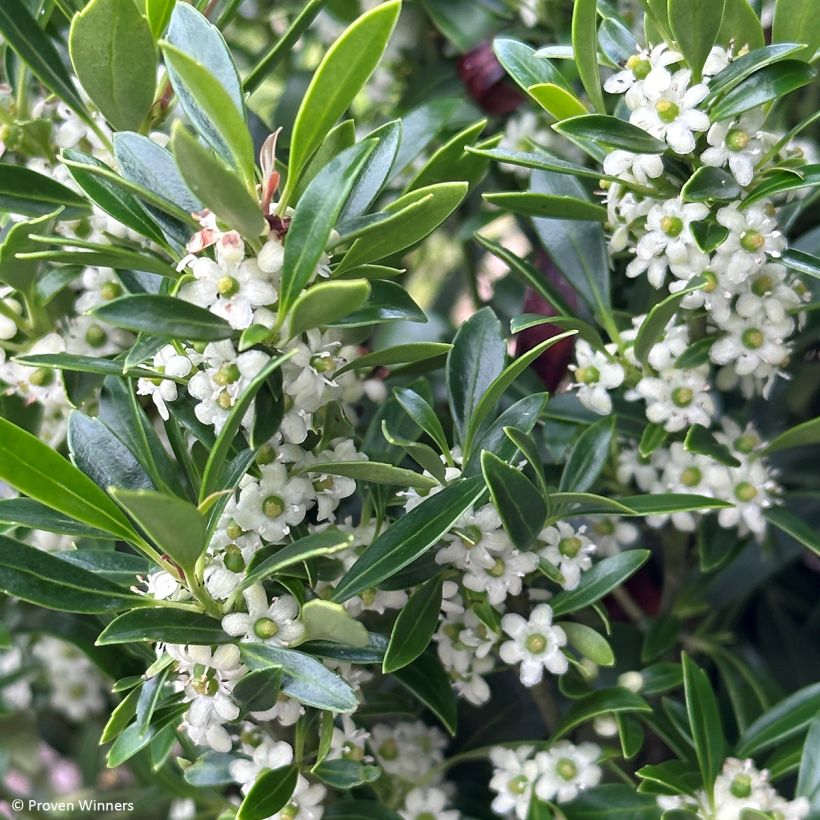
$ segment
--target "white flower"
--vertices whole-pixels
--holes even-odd
[[[709,213],[709,208],[701,203],[683,203],[681,198],[667,200],[652,207],[647,214],[646,231],[640,238],[636,246],[636,257],[627,265],[626,275],[633,278],[647,271],[648,280],[653,287],[659,288],[663,282],[667,267],[687,265],[690,260],[689,251],[694,245],[694,239],[691,233],[691,223],[705,218]]]
[[[708,377],[709,371],[708,364],[694,369],[670,369],[662,371],[657,377],[643,377],[636,387],[635,392],[646,401],[646,415],[649,421],[660,424],[669,432],[677,432],[693,424],[699,424],[706,427],[711,426],[711,418],[715,411],[714,402],[709,394],[710,385]]]
[[[309,480],[300,476],[289,476],[286,466],[278,461],[261,466],[259,481],[250,480],[242,485],[234,517],[237,524],[244,530],[255,532],[270,542],[280,542],[292,527],[303,521],[308,507],[314,500],[315,492]]]
[[[582,571],[589,569],[592,564],[592,556],[597,549],[584,534],[586,528],[582,526],[577,530],[567,523],[562,521],[541,531],[537,539],[545,545],[539,552],[542,557],[559,570],[563,577],[562,587],[566,590],[575,589],[579,584]]]
[[[512,639],[502,644],[498,653],[504,662],[512,665],[520,662],[520,677],[523,684],[528,687],[534,686],[541,681],[544,668],[556,675],[564,674],[568,668],[568,660],[560,648],[566,644],[566,635],[560,627],[552,625],[552,608],[547,604],[540,604],[532,610],[528,621],[516,613],[509,613],[503,616],[501,624],[503,629]]]
[[[444,810],[449,801],[447,795],[441,788],[429,787],[415,787],[405,797],[403,808],[398,813],[407,820],[459,820],[460,812],[452,810]]]
[[[701,154],[701,160],[704,165],[722,167],[728,163],[729,169],[739,185],[746,187],[752,182],[755,166],[764,152],[758,133],[763,120],[762,111],[752,111],[735,120],[729,120],[713,123],[707,134],[707,141],[710,147]]]
[[[300,641],[304,635],[304,625],[298,620],[299,608],[296,599],[287,595],[275,598],[269,603],[265,592],[261,584],[255,584],[244,591],[243,595],[247,605],[247,612],[235,612],[225,615],[222,620],[222,628],[228,634],[249,642],[264,642],[276,646],[290,646]]]
[[[493,658],[473,656],[470,663],[464,671],[458,672],[448,669],[453,679],[453,686],[458,696],[475,706],[480,706],[490,701],[491,693],[489,686],[482,676],[494,670],[495,664]]]
[[[623,150],[613,150],[604,158],[603,165],[604,173],[610,176],[622,177],[625,173],[630,173],[635,180],[643,185],[647,184],[650,179],[655,179],[661,176],[664,170],[662,158],[657,154],[637,154]]]
[[[577,340],[575,347],[576,364],[568,367],[573,371],[578,389],[578,398],[585,407],[601,415],[609,415],[612,411],[612,403],[608,391],[622,385],[624,378],[624,371],[621,365],[611,360],[604,352],[595,350],[584,340]]]
[[[57,370],[43,367],[34,368],[11,362],[2,365],[4,352],[0,348],[0,379],[6,382],[22,397],[26,403],[37,401],[46,406],[53,405],[62,406],[67,403],[62,380]],[[65,340],[57,333],[50,333],[36,341],[25,351],[26,355],[58,354],[66,351]]]
[[[274,741],[271,737],[263,736],[255,747],[248,747],[246,751],[250,754],[251,760],[237,759],[231,762],[229,769],[231,776],[240,785],[242,793],[246,794],[255,783],[260,774],[267,770],[273,770],[290,764],[293,759],[293,749],[286,741]]]
[[[359,761],[372,759],[365,753],[365,746],[371,734],[365,729],[356,726],[349,715],[340,715],[341,727],[335,726],[332,734],[330,750],[327,755],[328,759],[345,759]]]
[[[495,747],[490,750],[490,759],[494,767],[489,786],[491,790],[497,793],[490,806],[497,815],[508,816],[513,813],[520,820],[526,820],[531,800],[533,785],[539,773],[538,766],[532,758],[533,747],[524,745],[515,748]]]
[[[536,569],[538,562],[537,556],[530,552],[521,552],[511,545],[502,550],[492,553],[493,564],[489,567],[473,564],[463,577],[463,585],[474,592],[485,592],[491,605],[497,606],[502,603],[508,595],[518,595],[521,591],[523,577]]]
[[[674,73],[668,86],[661,88],[647,88],[645,83],[642,90],[645,98],[640,106],[634,109],[629,121],[659,139],[664,139],[677,154],[687,154],[694,151],[696,142],[695,133],[706,131],[710,125],[708,115],[695,107],[708,95],[708,86],[702,83],[689,87],[691,72],[685,68]]]
[[[703,77],[712,77],[718,74],[729,65],[733,58],[731,49],[726,49],[720,46],[713,46],[710,51],[702,70]],[[748,44],[739,44],[742,46]]]
[[[442,538],[446,545],[436,553],[436,562],[440,564],[450,563],[460,569],[467,570],[477,567],[488,569],[494,565],[495,561],[494,553],[504,551],[511,543],[503,529],[500,517],[492,504],[487,504],[476,510],[469,510],[458,519],[451,531]]]
[[[312,784],[300,774],[293,794],[287,805],[280,811],[271,816],[270,820],[318,820],[323,814],[322,802],[326,794],[326,790],[324,786],[318,783]]]
[[[582,790],[595,786],[600,782],[602,775],[601,769],[595,762],[600,756],[601,750],[597,745],[587,742],[575,745],[565,740],[556,742],[548,751],[536,753],[535,759],[539,772],[535,785],[535,793],[542,801],[571,802]]]
[[[169,378],[159,378],[154,379],[140,378],[137,383],[137,394],[142,395],[150,395],[162,420],[168,420],[170,414],[165,403],[177,400],[178,390],[176,382]],[[171,377],[180,378],[188,375],[192,368],[192,364],[189,358],[179,354],[173,345],[166,345],[153,357],[153,367],[157,372]]]
[[[759,537],[765,532],[766,522],[764,511],[773,504],[779,489],[764,463],[758,459],[744,463],[738,468],[716,465],[710,478],[717,497],[733,502],[733,507],[721,509],[718,513],[718,521],[723,528],[739,526],[741,534],[750,531]]]
[[[729,230],[729,234],[717,250],[719,255],[728,257],[726,272],[729,281],[738,284],[746,279],[767,261],[767,256],[778,258],[786,248],[786,241],[779,230],[771,203],[757,202],[741,211],[739,202],[733,202],[717,211],[716,220]]]
[[[336,476],[322,472],[318,473],[309,469],[312,463],[323,463],[341,461],[367,461],[367,455],[356,450],[355,442],[351,439],[344,439],[337,442],[332,449],[324,450],[316,455],[302,450],[298,466],[310,475],[316,497],[318,522],[333,520],[333,514],[342,499],[349,497],[356,491],[356,483],[354,479],[342,476]]]
[[[65,336],[66,351],[73,354],[100,357],[118,353],[130,346],[133,341],[133,336],[128,332],[102,325],[93,316],[85,315],[71,317],[68,321]]]
[[[684,59],[680,53],[670,50],[664,43],[654,47],[651,51],[641,50],[626,61],[625,68],[609,77],[604,84],[604,90],[611,94],[620,94],[626,92],[626,101],[628,106],[633,109],[641,105],[647,95],[653,98],[671,85],[672,77],[667,67]]]
[[[764,313],[753,320],[738,314],[731,316],[722,325],[724,335],[711,346],[709,353],[711,360],[718,365],[732,364],[734,370],[739,376],[754,375],[761,378],[771,374],[778,366],[784,363],[788,355],[788,347],[784,340],[790,333],[793,327],[793,321],[789,316],[779,322],[770,320]]]
[[[638,538],[640,532],[637,526],[630,521],[617,516],[603,515],[599,516],[592,516],[587,519],[589,527],[594,536],[594,540],[603,555],[613,555],[634,544]]]
[[[372,727],[370,745],[382,769],[390,775],[394,775],[415,784],[444,759],[443,751],[448,742],[446,736],[436,727],[428,726],[421,721],[409,722],[404,721],[389,725],[379,722]]]

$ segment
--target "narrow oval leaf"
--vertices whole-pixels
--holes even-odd
[[[589,114],[574,117],[555,124],[553,129],[567,136],[593,141],[610,148],[650,154],[663,153],[667,147],[664,142],[653,137],[642,129],[630,123],[612,116],[600,114]]]
[[[574,622],[561,622],[557,624],[563,629],[567,636],[569,643],[583,656],[602,666],[612,666],[615,662],[615,657],[609,644],[598,632],[583,624]]]
[[[610,446],[614,429],[614,418],[605,418],[595,423],[585,430],[572,448],[559,483],[559,491],[583,492],[587,490],[595,483],[610,455]]]
[[[700,82],[702,70],[710,51],[718,36],[724,12],[725,0],[667,0],[668,18],[671,30],[693,74],[693,82]]]
[[[272,770],[263,770],[244,798],[236,815],[236,820],[263,820],[279,813],[288,803],[295,790],[299,774],[299,769],[295,764]]]
[[[235,640],[223,632],[218,621],[202,613],[190,612],[158,606],[127,612],[117,617],[106,626],[96,641],[96,645],[108,645],[138,642],[161,642],[165,643],[207,645],[229,643]]]
[[[320,282],[304,292],[299,296],[291,309],[288,330],[291,337],[296,336],[307,330],[328,325],[342,319],[358,309],[366,302],[372,289],[366,279],[331,282]]]
[[[572,197],[528,192],[499,192],[482,195],[486,201],[501,208],[527,216],[540,217],[551,217],[568,220],[582,220],[604,222],[608,219],[605,207],[589,201]]]
[[[529,94],[550,114],[558,121],[587,114],[589,109],[571,92],[565,88],[554,83],[540,83],[527,89]]]
[[[368,353],[350,361],[334,373],[335,378],[346,372],[402,364],[410,364],[447,355],[452,347],[449,343],[429,342],[416,342],[397,345]]]
[[[406,666],[418,658],[428,646],[437,627],[442,598],[443,577],[437,576],[418,588],[400,611],[393,628],[382,666],[382,671],[387,674]]]
[[[23,166],[17,166],[2,162],[0,166],[0,209],[13,213],[34,217],[50,214],[60,207],[65,208],[60,215],[60,219],[74,219],[86,216],[90,213],[90,205],[83,197],[50,177],[44,175]]]
[[[720,713],[715,695],[706,673],[695,664],[685,652],[682,656],[683,677],[686,706],[691,731],[702,779],[709,794],[723,762],[726,744],[721,723]]]
[[[572,17],[571,38],[576,66],[583,85],[596,110],[604,112],[605,108],[598,64],[597,45],[597,5],[596,0],[575,0]]]
[[[651,707],[643,698],[627,689],[618,687],[597,690],[577,700],[561,720],[553,735],[553,740],[560,738],[575,728],[594,719],[597,715],[610,714],[617,714],[633,712],[652,712]]]

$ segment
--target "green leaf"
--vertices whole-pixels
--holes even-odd
[[[820,537],[817,530],[782,507],[776,506],[764,510],[764,516],[767,521],[816,554],[820,556]]]
[[[225,423],[211,451],[202,473],[202,480],[198,500],[200,504],[212,493],[222,488],[218,484],[225,463],[241,423],[253,399],[274,371],[278,369],[293,353],[288,353],[276,358],[271,358],[251,381],[241,395],[237,398]]]
[[[390,639],[381,669],[385,674],[393,672],[406,666],[418,658],[427,648],[438,625],[442,596],[443,577],[437,576],[415,590],[399,613],[392,630]]]
[[[600,112],[605,112],[605,104],[603,99],[597,52],[597,7],[596,0],[575,0],[572,17],[571,38],[578,74],[585,89],[596,110]]]
[[[550,603],[556,616],[575,612],[596,602],[620,585],[630,577],[647,561],[651,554],[649,550],[632,549],[600,561],[582,575],[579,586],[575,590],[559,592],[551,599]]]
[[[147,20],[139,12],[134,3],[117,0],[91,0],[72,20],[69,36],[69,51],[76,74],[84,89],[109,123],[117,130],[136,130],[140,128],[154,100],[157,61],[156,46]]]
[[[262,213],[260,205],[240,179],[214,154],[185,129],[181,122],[177,122],[173,130],[171,143],[178,168],[187,186],[217,217],[249,238],[256,238],[267,230],[267,223]]]
[[[815,69],[802,61],[792,59],[779,62],[763,68],[741,82],[730,91],[716,104],[711,113],[711,118],[715,121],[730,119],[748,110],[762,106],[769,102],[784,97],[792,91],[811,82],[816,74]]]
[[[472,184],[486,169],[486,160],[466,150],[479,136],[486,126],[487,120],[483,119],[467,127],[455,135],[435,152],[407,185],[405,190],[408,191],[446,181],[465,180]]]
[[[535,217],[551,217],[559,219],[604,222],[607,218],[606,209],[596,203],[568,196],[561,196],[528,192],[496,192],[483,194],[483,198],[491,204],[514,213]]]
[[[668,19],[673,35],[693,74],[693,82],[701,82],[702,70],[711,49],[717,39],[723,17],[725,0],[668,0]]]
[[[317,150],[313,155],[300,176],[299,182],[294,194],[294,199],[298,201],[309,183],[323,167],[342,151],[356,144],[356,127],[353,119],[347,119],[332,128],[325,137]]]
[[[346,254],[339,267],[334,270],[334,275],[354,267],[385,258],[406,249],[420,241],[441,225],[464,199],[468,189],[467,182],[445,182],[413,190],[396,199],[384,208],[384,212],[396,217],[379,224],[376,236],[366,236],[356,240]]]
[[[348,108],[377,66],[386,47],[401,10],[401,0],[389,0],[361,16],[337,39],[327,52],[315,72],[297,113],[292,131],[288,178],[282,201],[287,202],[298,181],[299,174],[332,126]]]
[[[235,592],[239,592],[274,575],[291,566],[318,557],[331,555],[341,550],[349,548],[353,540],[351,535],[335,529],[330,529],[303,537],[269,554],[266,548],[257,552],[246,571]],[[262,560],[256,560],[258,556],[263,556]]]
[[[127,511],[158,549],[180,565],[187,575],[193,573],[196,562],[206,548],[205,521],[193,504],[177,497],[147,490],[127,490],[111,487],[110,493],[121,506]]]
[[[145,12],[153,38],[157,40],[163,35],[169,23],[176,4],[176,0],[145,0]]]
[[[490,452],[485,451],[481,453],[482,472],[493,503],[500,517],[506,532],[513,544],[521,550],[528,550],[543,527],[547,512],[546,503],[542,495],[525,475],[514,467]]]
[[[559,219],[535,218],[534,226],[541,242],[567,280],[585,301],[596,311],[606,314],[610,301],[609,262],[602,228],[599,224],[590,222],[565,222]],[[531,189],[536,192],[580,198],[588,198],[585,189],[575,178],[546,171],[534,171],[531,177]]]
[[[595,663],[602,666],[612,666],[615,662],[615,658],[609,643],[598,632],[583,624],[574,622],[562,622],[558,624],[566,634],[569,642],[582,656],[591,660]]]
[[[793,42],[785,42],[759,48],[738,57],[712,79],[709,84],[710,92],[704,103],[710,101],[718,95],[732,88],[739,82],[761,68],[791,56],[800,51],[802,47]],[[727,8],[732,4],[728,2]]]
[[[78,244],[84,240],[64,239],[54,236],[50,237],[32,236],[32,240],[37,243],[38,248],[45,244],[62,245],[70,250],[36,250],[18,254],[20,260],[48,261],[55,263],[63,263],[83,267],[109,267],[119,270],[150,272],[165,277],[173,277],[177,275],[171,263],[146,252],[139,252],[110,245],[98,245],[86,250],[71,250],[75,247],[83,247]]]
[[[366,302],[371,291],[371,286],[365,278],[355,280],[321,282],[302,292],[291,307],[288,331],[292,338],[307,330],[325,326],[343,318],[358,309]]]
[[[311,770],[320,780],[334,788],[344,790],[377,780],[381,775],[382,771],[378,766],[364,764],[354,760],[346,759],[333,759],[322,762]]]
[[[527,92],[550,114],[557,120],[563,120],[573,117],[586,115],[589,109],[571,92],[562,86],[554,83],[541,83],[531,86]]]
[[[276,705],[281,689],[281,672],[277,669],[265,669],[254,672],[244,675],[236,684],[232,694],[233,699],[248,711],[267,711]]]
[[[620,149],[635,152],[653,154],[663,153],[667,148],[666,143],[653,137],[640,128],[616,117],[603,114],[588,114],[567,119],[555,124],[553,128],[560,133],[568,137],[592,141],[611,149]]]
[[[500,323],[490,308],[482,308],[471,316],[459,329],[455,337],[447,362],[446,373],[450,407],[454,423],[461,436],[465,436],[468,424],[482,398],[490,386],[503,371],[506,358],[506,347]]]
[[[506,390],[524,370],[549,348],[563,340],[575,335],[576,331],[572,330],[549,338],[517,358],[504,369],[490,384],[479,400],[471,416],[468,421],[466,433],[464,437],[464,450],[469,456],[472,452],[472,444],[476,435],[480,429],[481,424],[500,399]]]
[[[409,364],[445,356],[453,346],[447,343],[431,342],[415,342],[397,345],[368,353],[350,361],[334,372],[334,379],[346,372],[400,364]]]
[[[572,803],[562,806],[569,820],[613,820],[618,817],[627,820],[659,820],[662,812],[658,806],[656,796],[637,793],[633,785],[609,783],[585,790]],[[666,813],[667,820],[673,820],[672,814]]]
[[[743,201],[742,205],[744,209],[757,202],[780,194],[787,193],[809,187],[817,187],[820,183],[820,164],[803,165],[798,172],[790,169],[773,173],[767,176],[765,180],[751,190]]]
[[[339,461],[317,462],[306,465],[295,472],[304,473],[338,475],[372,483],[402,487],[410,487],[421,490],[430,490],[440,485],[436,480],[413,471],[378,462],[358,461]]]
[[[599,715],[638,712],[651,712],[651,707],[643,698],[627,689],[619,687],[611,687],[597,690],[577,700],[566,713],[557,726],[553,735],[553,741],[558,739],[577,727],[592,720]]]
[[[109,359],[68,354],[40,354],[34,355],[14,357],[16,362],[31,367],[39,367],[102,375],[124,376],[124,363]],[[155,371],[136,367],[127,372],[129,376],[138,377],[155,378],[160,375]]]
[[[375,141],[366,141],[353,146],[343,151],[331,160],[314,178],[307,187],[296,208],[289,228],[285,250],[279,299],[279,315],[282,320],[315,273],[317,264],[324,253],[332,230],[337,221],[343,205],[363,165],[376,146]]]
[[[0,524],[19,526],[32,529],[69,535],[81,538],[102,539],[110,538],[109,534],[102,530],[84,525],[71,518],[55,512],[38,502],[27,498],[9,498],[0,500]]]
[[[50,231],[54,220],[59,216],[59,210],[41,217],[13,224],[6,233],[0,246],[0,281],[23,293],[30,293],[35,284],[39,266],[39,260],[27,258],[18,258],[18,254],[37,250],[39,245],[30,237],[44,231]]]
[[[316,640],[328,641],[356,648],[368,647],[369,641],[369,635],[365,626],[355,619],[339,604],[317,598],[307,602],[302,606],[300,617],[305,627],[305,640],[309,641]]]
[[[102,530],[124,540],[133,542],[139,538],[133,528],[111,499],[89,478],[45,443],[0,417],[0,479],[24,494],[54,510],[58,511],[94,528]]]
[[[31,6],[24,0],[5,0],[0,6],[0,33],[8,44],[27,65],[43,84],[65,102],[86,122],[90,123],[91,119],[66,67],[50,36],[46,34],[30,11]]]
[[[253,142],[245,120],[243,106],[237,107],[236,102],[206,66],[184,51],[168,43],[162,43],[161,47],[175,91],[179,91],[181,83],[187,89],[201,114],[193,122],[198,131],[218,152],[224,146],[229,158],[240,172],[246,188],[253,192],[255,181],[255,166]],[[200,123],[204,118],[210,126],[203,128]],[[219,135],[212,142],[208,135],[212,133]]]
[[[383,322],[400,321],[425,323],[428,321],[425,314],[403,286],[388,280],[372,279],[370,297],[361,308],[332,324],[336,327],[361,327]]]
[[[398,387],[393,391],[397,401],[414,422],[430,437],[444,454],[450,453],[446,435],[437,414],[424,398],[410,388]]]
[[[43,551],[0,535],[0,591],[41,607],[66,612],[91,613],[107,613],[143,606],[151,603],[150,599],[131,593],[122,587],[80,567],[71,564]]]
[[[271,668],[282,669],[282,692],[305,705],[337,712],[348,713],[354,711],[358,705],[355,693],[345,681],[325,667],[321,662],[304,653],[260,643],[241,643],[240,648],[242,660],[249,669],[256,670]]]
[[[688,179],[681,189],[682,198],[686,201],[700,201],[715,200],[726,201],[741,198],[742,190],[732,175],[723,170],[710,166],[702,166]]]
[[[525,93],[530,93],[531,87],[546,84],[556,84],[567,88],[567,82],[548,60],[537,57],[535,49],[521,42],[510,39],[499,38],[493,41],[493,50],[499,61],[510,76]]]
[[[700,250],[706,253],[710,253],[723,243],[730,233],[727,228],[711,220],[691,222],[690,229],[694,239]]]
[[[409,564],[438,542],[460,516],[482,496],[485,491],[483,480],[479,478],[462,479],[445,488],[420,504],[392,525],[370,545],[341,580],[334,591],[333,600],[343,602],[364,590],[375,586]]]
[[[290,765],[271,770],[263,770],[243,799],[236,815],[236,820],[262,820],[278,813],[287,805],[295,790],[299,774],[298,766]]]
[[[718,704],[706,673],[695,664],[687,654],[682,653],[682,662],[686,709],[700,771],[707,794],[711,793],[716,777],[720,770],[725,754],[726,741],[723,732]]]
[[[783,253],[780,261],[785,265],[790,268],[801,273],[809,275],[815,278],[820,278],[820,258],[807,252],[792,248]]]
[[[457,728],[457,700],[449,678],[437,657],[428,651],[408,665],[396,670],[392,674],[397,681],[432,712],[436,715],[451,735],[455,736]]]
[[[660,446],[665,442],[668,436],[667,432],[662,424],[654,423],[650,423],[645,427],[638,444],[638,450],[642,458],[647,458]]]
[[[59,559],[80,567],[106,579],[127,587],[134,586],[137,575],[147,575],[150,571],[152,564],[145,558],[135,554],[104,549],[85,549],[65,550],[55,554]]]
[[[718,442],[713,434],[705,427],[696,424],[691,426],[688,431],[684,443],[685,449],[690,452],[708,456],[719,463],[732,467],[739,467],[742,463],[734,457],[728,447]]]
[[[233,331],[225,320],[196,305],[174,297],[152,294],[137,294],[122,297],[100,304],[89,313],[114,326],[137,332],[145,332],[159,337],[183,339],[190,341],[212,341],[229,338]]]
[[[798,0],[776,0],[772,34],[772,40],[776,43],[798,43],[805,44],[805,48],[801,50],[800,55],[804,60],[811,60],[820,45],[820,28],[815,11],[811,5],[803,3]]]
[[[106,626],[95,643],[100,646],[136,642],[155,642],[205,645],[230,643],[233,639],[221,630],[219,621],[201,613],[191,612],[159,606],[127,612],[117,617]]]
[[[3,162],[0,166],[0,209],[13,213],[33,217],[45,216],[62,207],[61,219],[74,219],[86,216],[90,213],[90,206],[86,200],[75,192],[49,177],[22,166],[13,165]]]
[[[582,492],[588,490],[597,480],[604,466],[609,461],[611,440],[614,430],[614,418],[605,418],[593,424],[582,433],[575,443],[569,455],[559,483],[559,491],[569,491]]]
[[[820,714],[812,720],[803,748],[795,794],[796,799],[802,797],[809,801],[810,808],[810,814],[816,812],[820,806]]]
[[[756,51],[765,45],[765,39],[762,24],[749,0],[725,0],[725,6],[722,23],[717,42],[725,47],[733,46],[735,53],[740,53],[745,48]]]
[[[728,502],[703,495],[678,493],[661,493],[657,494],[639,495],[619,498],[616,500],[631,508],[635,514],[643,516],[668,514],[680,512],[716,509],[733,506]]]

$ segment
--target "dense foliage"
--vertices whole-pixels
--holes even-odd
[[[820,557],[817,280],[820,276],[815,66],[820,20],[795,0],[612,0],[318,0],[286,4],[235,0],[2,0],[0,119],[0,815],[316,820],[323,818],[743,818],[820,818]]]

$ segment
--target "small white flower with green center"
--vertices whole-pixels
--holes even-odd
[[[566,634],[560,627],[552,625],[552,608],[547,604],[540,604],[532,610],[528,621],[516,613],[509,613],[503,616],[500,626],[512,639],[500,645],[499,654],[504,662],[511,665],[520,663],[520,679],[525,686],[532,687],[542,680],[544,669],[556,675],[563,675],[568,670],[568,661],[561,649],[567,642]]]
[[[788,346],[785,340],[790,334],[793,328],[793,319],[787,315],[777,322],[764,312],[754,317],[745,317],[736,312],[721,326],[725,334],[713,344],[709,352],[710,359],[717,365],[731,365],[738,376],[752,375],[757,379],[762,379],[772,374],[788,357]]]
[[[555,743],[548,751],[536,753],[535,760],[540,772],[535,784],[535,793],[540,800],[564,803],[573,800],[581,791],[595,786],[600,782],[602,775],[601,769],[596,763],[602,751],[596,744],[586,742],[575,746],[566,740]]]
[[[326,788],[318,783],[311,784],[304,776],[300,774],[293,794],[288,804],[278,812],[272,815],[268,820],[319,820],[323,813],[322,803],[326,794]]]
[[[610,176],[622,177],[626,174],[631,174],[631,178],[643,185],[647,185],[651,179],[656,179],[662,175],[664,168],[661,156],[656,154],[638,154],[623,150],[613,150],[604,158],[603,165],[604,173]]]
[[[648,97],[653,97],[670,87],[672,76],[667,67],[683,60],[682,54],[668,48],[667,44],[660,44],[649,50],[643,49],[628,58],[623,69],[609,77],[604,84],[604,90],[610,94],[621,94],[626,92],[626,103],[632,109],[640,107]]]
[[[744,281],[767,261],[767,257],[778,258],[786,248],[786,241],[778,227],[775,209],[771,202],[766,201],[755,203],[741,210],[739,202],[733,202],[719,210],[716,215],[717,221],[729,230],[729,234],[717,249],[719,256],[727,256],[726,277],[730,283],[739,284]]]
[[[646,98],[641,105],[633,110],[629,121],[658,139],[665,140],[672,150],[679,154],[688,154],[694,151],[696,143],[695,133],[706,131],[710,125],[708,114],[695,108],[708,95],[708,85],[701,83],[690,87],[691,73],[687,68],[674,72],[669,84],[664,88],[643,89]]]
[[[240,483],[241,489],[234,516],[235,521],[244,531],[253,531],[272,543],[280,542],[292,527],[302,522],[309,507],[315,499],[315,491],[310,481],[303,476],[290,476],[285,465],[279,462],[262,465],[260,479],[256,481],[251,479]]]
[[[500,551],[494,551],[490,554],[494,562],[489,567],[473,564],[463,577],[462,583],[466,588],[476,592],[484,592],[493,606],[501,605],[508,596],[520,594],[523,584],[522,578],[537,568],[539,558],[532,552],[521,552],[510,544]]]
[[[540,532],[537,540],[544,545],[538,554],[557,569],[563,577],[562,588],[566,590],[575,589],[579,584],[582,573],[592,566],[592,558],[597,548],[585,534],[586,526],[576,529],[566,522],[560,521],[554,526],[547,527]]]
[[[714,401],[709,393],[710,385],[708,377],[709,369],[708,364],[694,369],[671,369],[663,371],[656,377],[649,376],[642,378],[635,389],[635,394],[646,401],[646,417],[652,423],[662,424],[667,432],[677,432],[693,424],[709,427],[715,410]]]
[[[721,527],[727,528],[738,526],[742,535],[749,530],[757,536],[762,536],[766,529],[765,509],[773,505],[779,489],[768,468],[760,459],[743,463],[738,468],[715,465],[711,478],[715,496],[734,503],[732,507],[721,509],[718,513],[718,521]]]
[[[277,646],[291,646],[301,641],[305,633],[304,625],[298,620],[299,608],[296,599],[288,595],[276,597],[269,604],[266,592],[260,583],[245,589],[243,594],[247,607],[247,612],[235,612],[225,615],[222,620],[222,628],[227,634],[247,642],[262,642]]]
[[[290,764],[293,759],[293,750],[289,743],[282,741],[276,741],[265,735],[257,729],[248,724],[248,729],[242,731],[243,743],[243,750],[251,759],[237,759],[231,762],[229,768],[231,777],[238,783],[243,794],[247,794],[263,771],[276,769]]]
[[[477,567],[488,569],[495,564],[494,553],[501,552],[511,545],[508,537],[503,529],[500,517],[492,504],[487,504],[474,511],[470,510],[459,518],[449,533],[442,538],[445,544],[436,554],[436,562],[440,564],[451,564],[462,570],[469,570]]]
[[[710,147],[701,153],[701,160],[704,165],[723,168],[728,162],[729,169],[739,185],[746,187],[753,181],[755,166],[763,154],[764,138],[760,131],[763,120],[762,111],[758,110],[747,113],[735,120],[726,120],[712,124],[707,134],[707,141]]]
[[[568,367],[574,374],[579,400],[585,407],[601,415],[609,415],[612,411],[612,400],[607,391],[617,388],[624,382],[624,368],[600,350],[595,350],[584,340],[578,340],[575,346],[576,364]]]
[[[405,798],[403,807],[399,812],[400,816],[406,820],[459,820],[461,815],[458,811],[445,809],[449,801],[447,795],[442,789],[434,787],[418,787],[412,789]]]
[[[637,526],[631,522],[618,516],[602,515],[589,517],[587,520],[591,534],[602,555],[610,556],[618,553],[636,542],[640,532]]]
[[[159,376],[155,378],[139,378],[137,384],[137,394],[142,395],[149,395],[154,403],[161,418],[167,421],[169,417],[169,412],[165,403],[175,401],[178,396],[178,385],[172,378],[163,378]],[[187,376],[193,367],[190,359],[186,356],[179,354],[173,345],[166,345],[153,357],[153,367],[158,373],[175,378],[181,378]]]
[[[501,816],[509,816],[513,814],[520,820],[525,820],[528,814],[531,800],[533,785],[539,773],[537,765],[532,758],[533,746],[522,745],[515,748],[495,747],[490,750],[490,760],[494,767],[493,774],[489,784],[490,789],[496,793],[491,805],[492,811]]]

